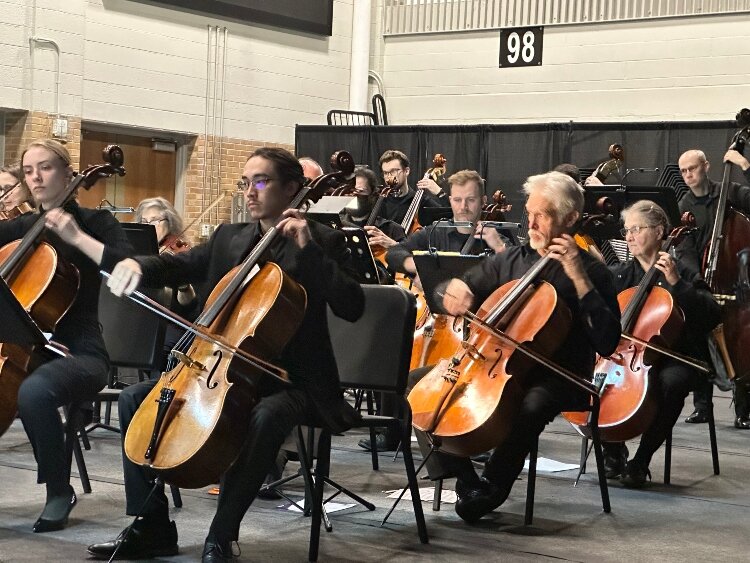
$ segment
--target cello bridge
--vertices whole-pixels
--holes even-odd
[[[192,359],[184,353],[180,351],[176,350],[172,350],[171,354],[172,353],[177,360],[181,362],[190,369],[195,368],[201,371],[206,371],[206,366],[199,362]]]
[[[473,360],[478,361],[484,361],[486,358],[479,352],[475,346],[463,340],[462,345],[467,355],[469,355]]]

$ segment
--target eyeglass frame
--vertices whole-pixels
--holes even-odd
[[[151,225],[155,225],[153,226],[160,224],[161,222],[168,221],[168,217],[163,217],[161,218],[149,220],[148,221],[143,219],[143,217],[140,221],[140,224]]]
[[[639,234],[642,230],[650,228],[654,228],[657,226],[651,225],[647,225],[643,226],[637,225],[638,226],[633,226],[627,229],[623,227],[620,231],[621,236],[626,237],[628,233],[629,233],[635,236]]]
[[[21,180],[18,180],[14,185],[10,186],[0,186],[0,196],[8,193],[17,187],[21,184]]]
[[[278,178],[271,177],[265,176],[260,176],[249,180],[242,178],[236,182],[236,186],[241,190],[245,190],[250,188],[251,186],[255,189],[261,191],[267,188],[267,183],[273,181],[278,180]],[[257,186],[259,182],[264,182],[266,184],[261,187]]]
[[[398,168],[396,169],[386,171],[382,171],[383,177],[394,177],[398,176],[406,170],[402,168]]]
[[[693,172],[705,164],[705,162],[699,162],[699,163],[689,166],[685,168],[680,168],[679,170],[681,174],[682,175]]]

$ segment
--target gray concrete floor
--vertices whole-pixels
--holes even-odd
[[[663,450],[657,453],[652,464],[653,483],[639,491],[622,489],[617,483],[611,483],[612,514],[603,514],[595,476],[586,474],[577,488],[572,487],[575,471],[538,475],[534,526],[524,528],[525,472],[503,507],[473,527],[464,524],[449,505],[434,513],[429,502],[424,504],[431,544],[419,544],[410,502],[402,502],[384,529],[378,526],[391,502],[383,492],[406,484],[401,457],[395,464],[389,454],[381,454],[381,471],[372,471],[369,455],[355,445],[365,433],[353,431],[334,439],[331,476],[377,505],[373,513],[358,506],[332,515],[333,533],[321,533],[320,561],[414,561],[427,558],[432,561],[531,561],[546,560],[595,561],[746,561],[748,549],[748,509],[750,505],[750,432],[733,429],[729,397],[724,394],[716,398],[717,432],[720,452],[721,476],[712,473],[707,425],[688,425],[681,421],[675,426],[671,486],[663,485]],[[124,500],[118,435],[97,429],[91,437],[92,451],[84,452],[94,492],[84,496],[76,476],[72,482],[80,497],[65,531],[34,535],[30,528],[44,505],[44,487],[36,484],[34,456],[18,420],[0,440],[0,561],[86,561],[86,545],[115,537],[130,521],[123,513]],[[282,502],[256,501],[247,514],[240,533],[241,561],[306,561],[310,519],[278,507]],[[179,531],[181,553],[171,561],[197,561],[217,501],[203,490],[183,491],[184,508],[171,511]],[[540,437],[540,456],[576,463],[581,443],[566,422],[557,419]],[[302,495],[299,484],[286,489]],[[683,415],[692,411],[690,398]],[[290,463],[287,470],[295,471],[297,464]]]

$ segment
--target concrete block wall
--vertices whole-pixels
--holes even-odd
[[[390,124],[509,123],[584,121],[724,120],[733,118],[738,109],[748,104],[747,93],[750,82],[750,43],[746,38],[750,23],[750,14],[728,15],[567,26],[547,26],[544,32],[543,66],[499,70],[499,30],[382,38],[382,22],[373,24],[372,68],[378,70],[385,81]],[[382,0],[378,0],[374,12],[382,20]]]

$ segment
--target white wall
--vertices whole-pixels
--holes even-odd
[[[750,103],[750,16],[738,15],[569,26],[545,27],[543,63],[541,67],[499,69],[499,31],[391,37],[374,36],[373,64],[381,73],[386,85],[389,120],[391,124],[502,123],[582,121],[724,120],[733,118],[738,109]]]
[[[28,41],[35,12],[36,34],[60,43],[62,77],[61,112],[86,119],[142,127],[194,133],[203,133],[206,97],[207,24],[229,27],[226,80],[225,136],[291,144],[295,124],[323,124],[328,109],[348,107],[352,0],[334,0],[333,36],[329,38],[234,23],[121,0],[0,0],[1,12],[0,37],[0,106],[53,112],[54,59],[50,50],[35,51],[32,101]]]

